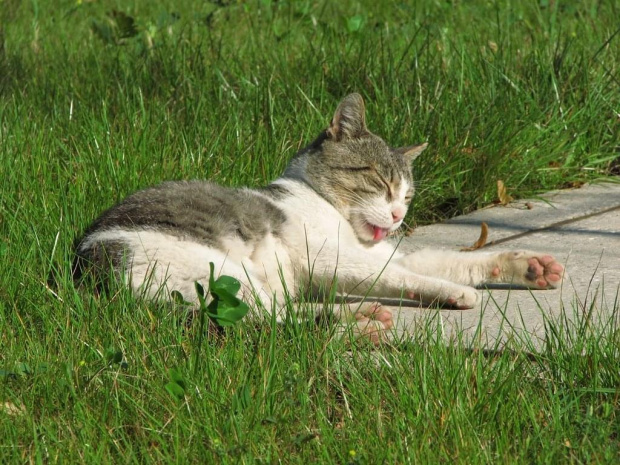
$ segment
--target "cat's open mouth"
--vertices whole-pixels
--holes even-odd
[[[386,238],[391,230],[388,228],[383,228],[379,226],[368,223],[368,226],[373,236],[373,240],[377,242],[382,240]]]

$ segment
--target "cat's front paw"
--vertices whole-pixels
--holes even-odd
[[[461,310],[470,309],[476,307],[481,297],[479,292],[472,288],[464,287],[458,292],[447,298],[445,302],[447,304]]]
[[[462,310],[476,308],[481,299],[480,293],[474,288],[451,283],[447,284],[444,283],[432,292],[426,292],[423,294],[418,294],[414,292],[408,292],[407,297],[414,300],[420,300],[427,303],[438,303],[450,306]]]
[[[525,251],[515,251],[501,254],[503,264],[494,268],[492,272],[493,276],[498,276],[502,275],[504,282],[515,284],[520,284],[537,289],[548,289],[557,288],[561,283],[564,273],[564,266],[560,263],[551,255]]]
[[[389,309],[385,308],[378,302],[363,302],[354,315],[356,320],[354,330],[355,337],[367,339],[375,345],[379,345],[386,337],[386,331],[393,327],[393,318],[392,313]]]

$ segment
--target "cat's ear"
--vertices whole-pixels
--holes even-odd
[[[401,154],[411,165],[415,159],[428,147],[428,143],[422,143],[424,144],[413,145],[394,149],[395,152]]]
[[[363,99],[359,93],[353,93],[344,98],[339,105],[327,130],[328,137],[336,141],[360,137],[368,133],[365,121],[365,108]]]

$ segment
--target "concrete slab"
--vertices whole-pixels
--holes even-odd
[[[507,289],[483,290],[484,296],[481,308],[467,311],[441,310],[415,307],[393,306],[397,323],[394,336],[398,339],[415,337],[421,331],[428,335],[429,329],[440,339],[483,348],[496,349],[504,346],[512,341],[528,343],[532,349],[542,348],[546,335],[545,326],[552,322],[555,328],[569,330],[583,320],[585,314],[593,309],[593,322],[620,318],[620,221],[620,182],[588,185],[575,190],[550,192],[537,199],[515,202],[508,206],[487,208],[442,223],[419,228],[401,243],[401,250],[409,251],[421,248],[457,249],[474,244],[480,233],[480,223],[484,220],[489,226],[488,242],[484,250],[530,249],[551,253],[566,265],[567,273],[561,289],[542,291]],[[524,205],[531,202],[531,210]]]

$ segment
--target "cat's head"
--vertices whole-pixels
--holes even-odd
[[[328,128],[310,147],[302,153],[303,163],[296,167],[304,172],[299,174],[320,194],[336,207],[352,226],[360,241],[370,244],[384,240],[389,233],[401,226],[414,192],[414,187],[411,173],[413,160],[425,150],[427,144],[398,148],[390,148],[384,140],[368,131],[365,121],[365,109],[362,97],[356,93],[346,96],[339,105]]]

